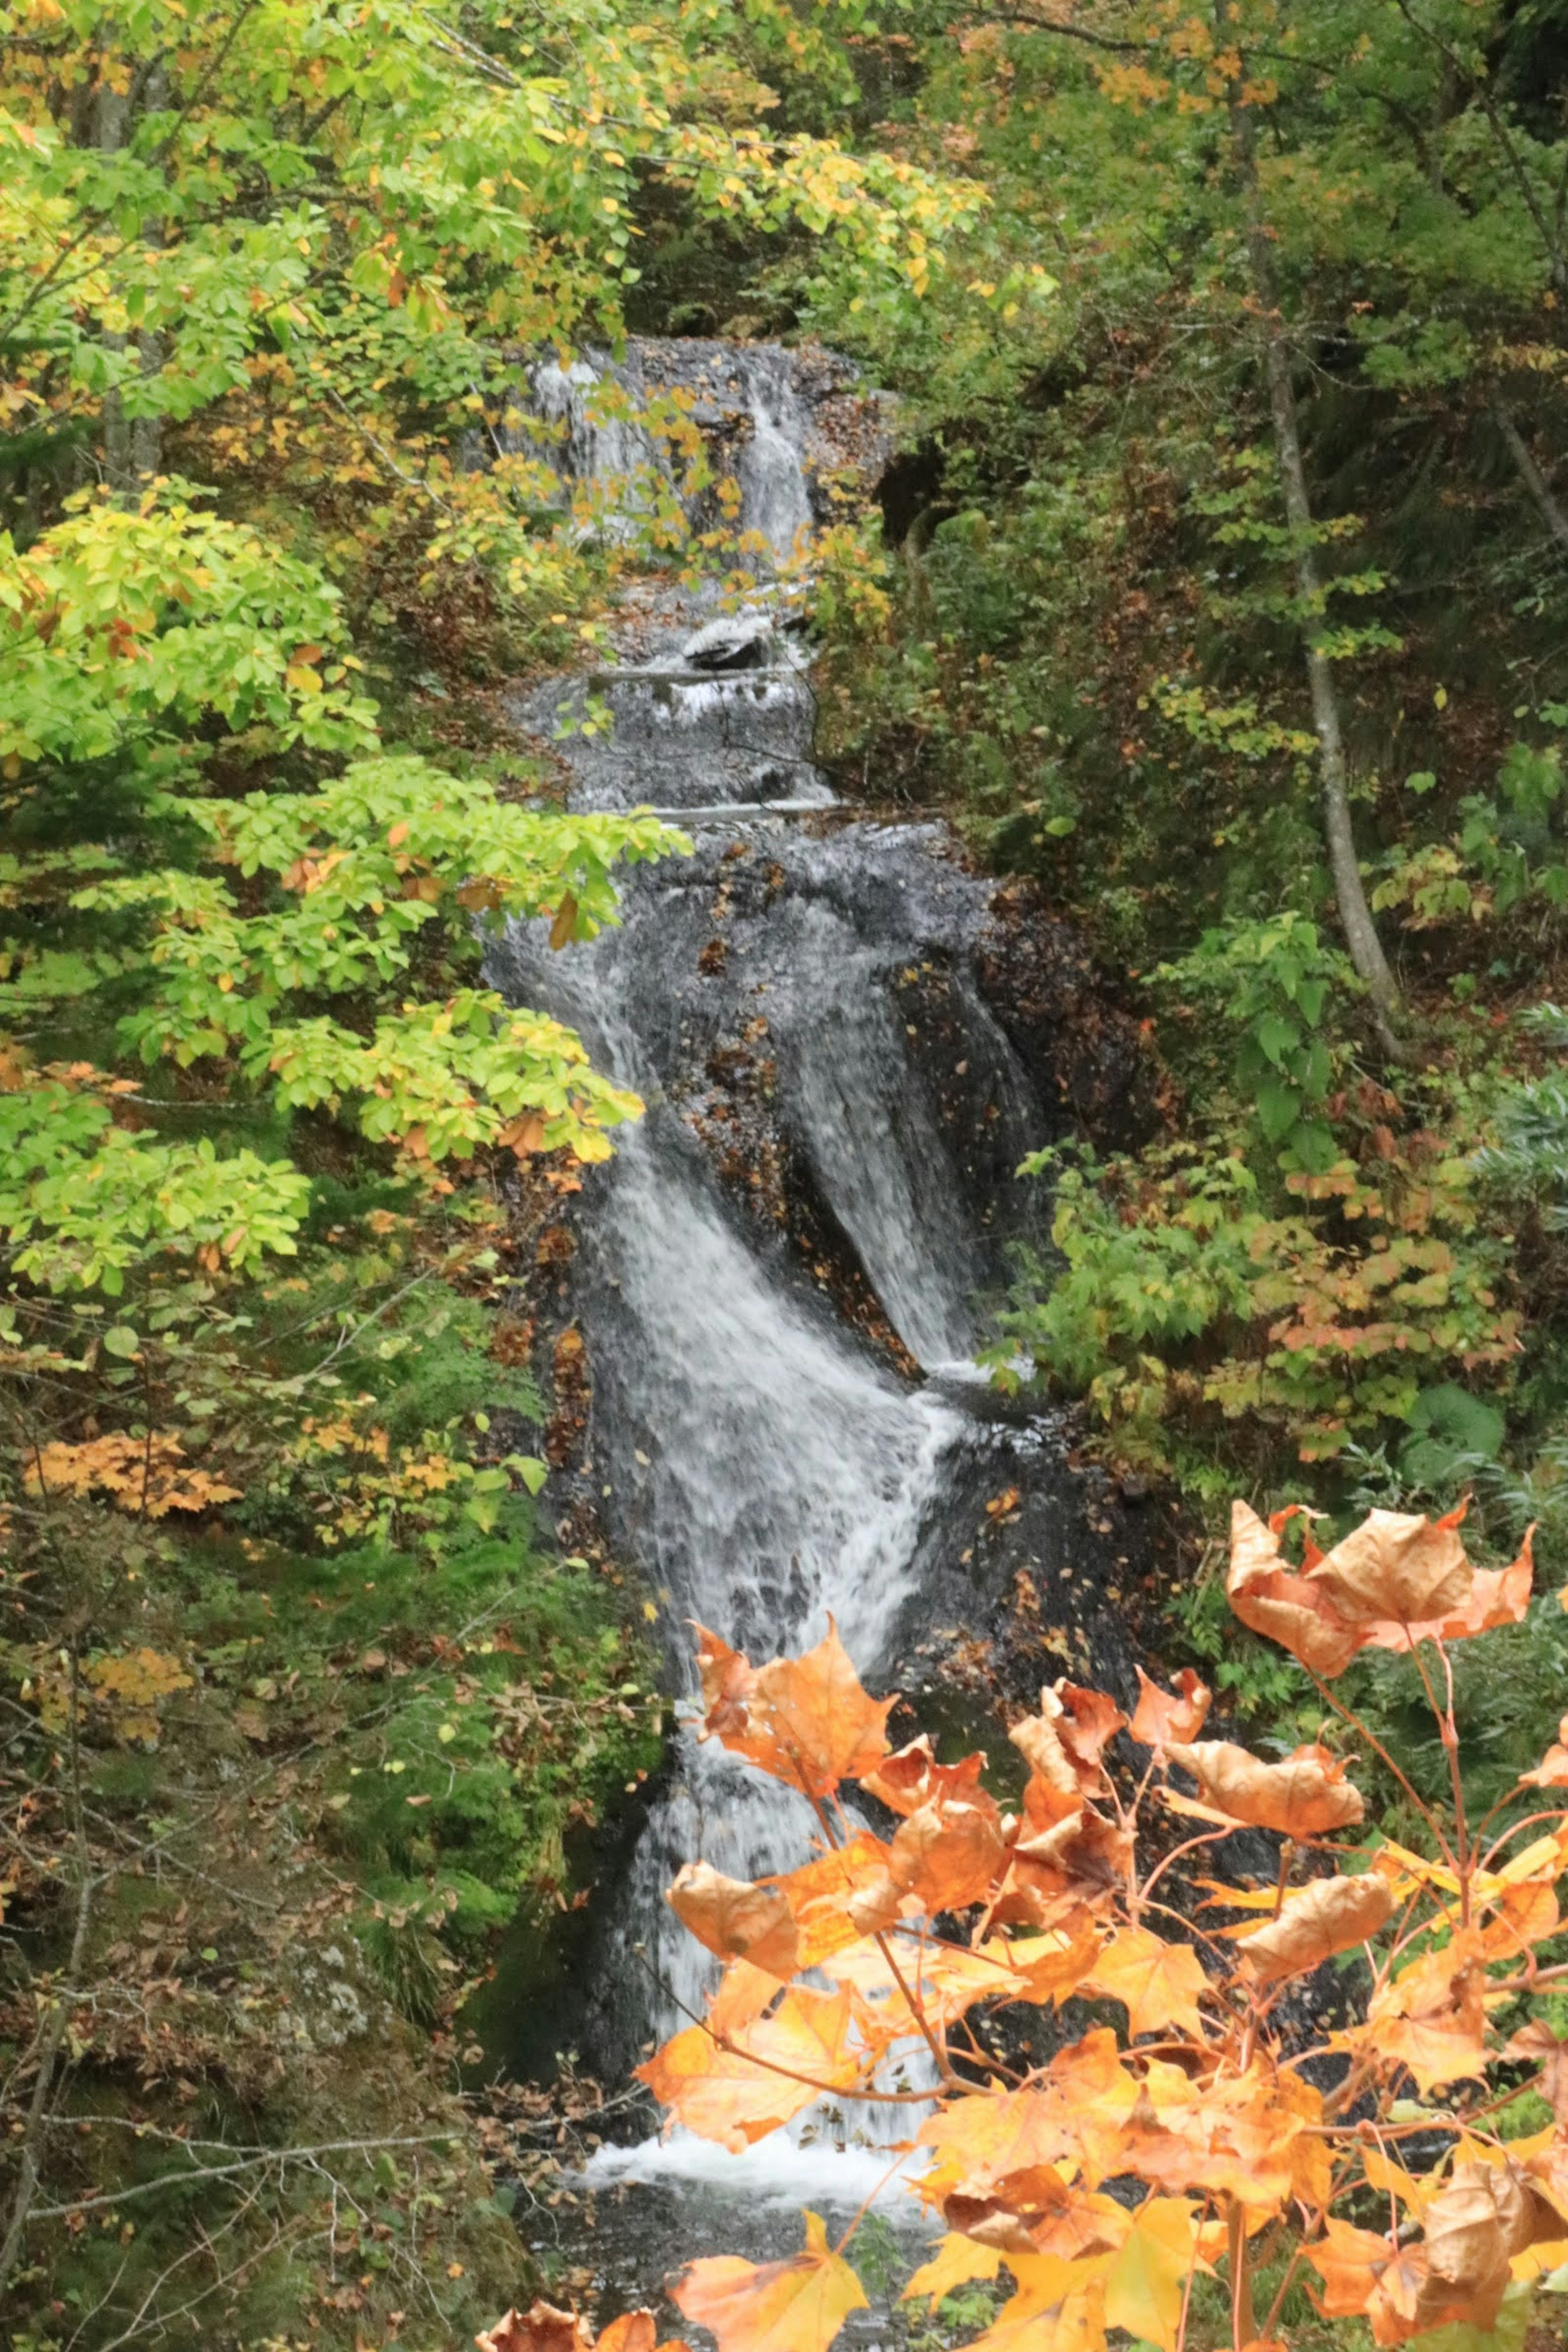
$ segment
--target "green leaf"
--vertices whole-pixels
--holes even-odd
[[[1279,1143],[1297,1122],[1302,1107],[1302,1098],[1298,1089],[1282,1082],[1268,1082],[1258,1087],[1257,1098],[1258,1114],[1266,1137],[1272,1143]]]
[[[128,1325],[115,1325],[103,1334],[102,1347],[109,1354],[121,1358],[129,1359],[135,1356],[141,1346],[139,1335]]]
[[[1255,1034],[1258,1042],[1268,1058],[1277,1068],[1282,1066],[1285,1055],[1300,1042],[1300,1034],[1294,1024],[1280,1015],[1271,1013],[1264,1016],[1256,1025]]]

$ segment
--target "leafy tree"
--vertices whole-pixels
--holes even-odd
[[[1288,2347],[1298,2338],[1308,2271],[1325,2317],[1366,2319],[1374,2343],[1426,2347],[1521,2341],[1536,2305],[1549,2326],[1568,2237],[1556,1958],[1568,1754],[1561,1739],[1479,1819],[1467,1808],[1453,1707],[1454,1651],[1529,1609],[1531,1549],[1499,1571],[1474,1570],[1449,1520],[1377,1512],[1325,1554],[1309,1539],[1299,1569],[1282,1549],[1295,1509],[1267,1522],[1236,1503],[1227,1592],[1234,1613],[1302,1664],[1323,1701],[1325,1734],[1274,1763],[1203,1733],[1210,1694],[1189,1669],[1170,1690],[1144,1679],[1131,1720],[1103,1693],[1059,1681],[1010,1732],[1028,1772],[1019,1802],[1004,1811],[979,1754],[943,1763],[924,1737],[889,1753],[886,1702],[868,1697],[834,1633],[807,1655],[754,1666],[710,1632],[699,1633],[708,1736],[803,1795],[817,1817],[819,1847],[796,1868],[752,1885],[692,1860],[668,1891],[677,1915],[723,1969],[710,2003],[639,2071],[685,2127],[733,2150],[755,2145],[823,2096],[861,2112],[919,2108],[910,2183],[946,2232],[904,2292],[934,2306],[961,2284],[1011,2273],[1015,2287],[979,2347],[1101,2347],[1111,2328],[1173,2352],[1195,2342]],[[810,2213],[802,2253],[760,2266],[722,2253],[694,2261],[673,2284],[676,2304],[731,2352],[771,2343],[823,2352],[867,2297],[848,2257],[860,2216],[834,2245]],[[1335,1687],[1353,1656],[1370,1648],[1404,1655],[1424,1692],[1453,1777],[1434,1801],[1374,1740],[1378,1762],[1412,1804],[1410,1843],[1374,1827],[1340,1744],[1368,1735]],[[1196,1919],[1184,1916],[1183,1865],[1205,1867],[1239,1827],[1278,1838],[1279,1871],[1203,1880]],[[1058,2011],[1081,1994],[1115,2018],[1074,2033],[1064,2018],[1043,2047],[992,2023],[1005,2010]],[[1331,1959],[1342,1969],[1342,2006],[1321,2032],[1291,2001]],[[562,2317],[537,2305],[484,2339],[505,2352],[535,2352]],[[895,1818],[888,1837],[849,1821],[839,1790],[854,1781]],[[1157,1800],[1176,1834],[1152,1838],[1144,1810]],[[910,2052],[924,2047],[930,2084],[909,2082]]]

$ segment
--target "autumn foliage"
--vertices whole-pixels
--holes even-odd
[[[1490,1815],[1468,1818],[1456,1750],[1449,1645],[1523,1616],[1531,1593],[1530,1549],[1500,1573],[1472,1568],[1458,1523],[1376,1512],[1332,1550],[1286,1559],[1292,1512],[1267,1523],[1235,1506],[1229,1590],[1236,1614],[1292,1652],[1322,1692],[1324,1737],[1276,1762],[1203,1734],[1210,1695],[1189,1671],[1168,1691],[1144,1678],[1131,1719],[1107,1695],[1059,1680],[1009,1735],[1028,1768],[1020,1803],[1007,1811],[984,1785],[983,1756],[942,1764],[924,1738],[889,1752],[886,1703],[865,1693],[834,1630],[809,1655],[756,1667],[705,1631],[699,1639],[707,1736],[805,1793],[817,1815],[819,1846],[798,1868],[753,1885],[690,1862],[668,1893],[687,1928],[726,1964],[708,2012],[674,2035],[640,2071],[675,2123],[736,2151],[778,2130],[816,2100],[909,2120],[905,2178],[945,2232],[907,2293],[936,2301],[964,2283],[1010,2273],[1014,2292],[978,2344],[984,2352],[1094,2352],[1112,2328],[1174,2352],[1188,2344],[1197,2279],[1221,2282],[1235,2352],[1280,2344],[1288,2291],[1304,2282],[1325,2316],[1363,2315],[1377,2346],[1403,2345],[1457,2323],[1485,2333],[1568,2258],[1568,2053],[1532,1998],[1561,1981],[1558,1884],[1568,1863],[1568,1735]],[[730,2256],[695,2261],[672,2285],[678,2306],[729,2352],[824,2352],[864,2294],[846,2252],[810,2215],[801,2254],[760,2267]],[[1435,1809],[1405,1784],[1423,1822],[1418,1852],[1378,1832],[1348,1768],[1367,1734],[1331,1685],[1365,1646],[1412,1651],[1454,1769],[1451,1804]],[[1119,2011],[1031,2064],[994,2026],[1005,2007],[1055,2011],[1075,1995]],[[1215,1846],[1243,1824],[1279,1836],[1278,1871],[1261,1884],[1205,1876]],[[1551,2121],[1510,2137],[1503,2109],[1533,2084]],[[853,1782],[897,1819],[888,1833],[865,1826],[847,1799]],[[1358,1957],[1328,2000],[1304,1979],[1345,1954]],[[1268,2263],[1271,2308],[1255,2307]]]

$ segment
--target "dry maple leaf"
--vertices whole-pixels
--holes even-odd
[[[1089,1989],[1123,2003],[1127,2007],[1131,2038],[1171,2025],[1201,2036],[1205,2024],[1196,2000],[1208,1988],[1205,1971],[1189,1946],[1169,1943],[1140,1927],[1123,1926],[1101,1949],[1087,1981]]]
[[[1535,2019],[1518,2031],[1505,2046],[1504,2056],[1540,2065],[1534,2087],[1552,2107],[1559,2128],[1568,2128],[1568,2042],[1562,2041],[1543,2019]]]
[[[856,2084],[862,2071],[863,2053],[848,2042],[852,2004],[847,1987],[829,1993],[795,1986],[771,2013],[734,2031],[722,2047],[708,2025],[692,2026],[672,2038],[635,2071],[676,2121],[737,2153],[799,2114],[824,2090],[844,2091]]]
[[[860,1776],[861,1788],[897,1813],[908,1817],[935,1800],[974,1801],[987,1758],[982,1753],[972,1753],[952,1766],[937,1763],[928,1736],[923,1735],[884,1759],[872,1771]]]
[[[702,1737],[717,1737],[724,1746],[813,1798],[833,1794],[841,1780],[871,1772],[888,1753],[885,1727],[894,1698],[874,1702],[863,1689],[830,1618],[828,1633],[816,1647],[798,1659],[776,1659],[758,1669],[699,1626],[699,1662],[708,1709]]]
[[[994,2281],[1002,2264],[999,2250],[981,2244],[964,2235],[954,2232],[943,2236],[933,2257],[915,2272],[902,2291],[902,2301],[926,2299],[931,2311],[959,2286],[977,2281]]]
[[[1092,1970],[1101,1947],[1101,1935],[1091,1913],[1082,1906],[1072,1906],[1060,1925],[1034,1935],[994,1939],[983,1948],[987,1954],[1005,1958],[1009,1969],[1024,1981],[1016,1998],[1033,2003],[1050,2001],[1058,2006],[1079,1989]]]
[[[1306,2245],[1305,2257],[1318,2272],[1324,2286],[1319,2306],[1326,2317],[1347,2317],[1364,2314],[1379,2278],[1395,2255],[1396,2248],[1391,2238],[1352,2225],[1334,2216],[1324,2221],[1322,2240]]]
[[[973,2198],[958,2192],[943,2200],[944,2219],[975,2242],[1014,2254],[1045,2254],[1069,2261],[1118,2248],[1126,2236],[1131,2220],[1125,2208],[1102,2192],[1086,2192],[1068,2183],[1054,2167],[1045,2166],[1002,2177],[986,2198]]]
[[[1373,1994],[1362,2042],[1368,2054],[1405,2066],[1425,2094],[1456,2080],[1482,2076],[1486,2066],[1486,1956],[1482,1937],[1474,1928],[1459,1928],[1443,1948],[1426,1952]]]
[[[1404,1628],[1443,1620],[1464,1610],[1471,1596],[1473,1571],[1458,1532],[1466,1505],[1437,1519],[1376,1509],[1309,1570],[1307,1581],[1327,1595],[1336,1614],[1349,1625],[1369,1629],[1385,1624]]]
[[[1209,1741],[1193,1744],[1167,1742],[1166,1757],[1193,1773],[1206,1801],[1238,1823],[1275,1830],[1298,1840],[1310,1838],[1359,1823],[1365,1810],[1360,1791],[1344,1778],[1344,1767],[1326,1749],[1316,1744],[1300,1747],[1280,1762],[1266,1764],[1236,1743]]]
[[[1074,1764],[1086,1794],[1095,1794],[1103,1785],[1102,1752],[1111,1738],[1127,1724],[1128,1717],[1108,1695],[1061,1678],[1053,1685],[1048,1696],[1056,1706],[1058,1728],[1062,1746]],[[1046,1708],[1047,1694],[1042,1693],[1042,1713]]]
[[[1386,1880],[1374,1872],[1353,1877],[1334,1876],[1317,1880],[1286,1895],[1279,1917],[1241,1942],[1237,1948],[1265,1985],[1310,1970],[1334,1954],[1363,1942],[1386,1923],[1394,1908],[1394,1896]]]
[[[1173,1694],[1163,1690],[1147,1677],[1142,1668],[1136,1666],[1140,1697],[1130,1727],[1131,1737],[1144,1746],[1163,1747],[1173,1741],[1186,1742],[1194,1739],[1208,1714],[1213,1696],[1191,1666],[1180,1670]]]
[[[1137,2210],[1133,2227],[1113,2260],[1106,2279],[1105,2316],[1109,2324],[1124,2328],[1131,2336],[1174,2352],[1184,2302],[1184,2287],[1196,2260],[1196,2234],[1194,2208],[1186,2200],[1154,2197]]]
[[[685,1864],[665,1897],[682,1922],[705,1948],[722,1958],[744,1958],[774,1978],[788,1980],[801,1965],[799,1932],[788,1900],[779,1888],[731,1879],[701,1861]]]
[[[1034,1775],[1060,1793],[1089,1798],[1101,1792],[1106,1784],[1101,1756],[1107,1743],[1128,1719],[1106,1695],[1072,1684],[1065,1679],[1042,1691],[1039,1715],[1026,1717],[1011,1728],[1009,1737],[1029,1760]]]
[[[1364,1642],[1363,1631],[1346,1622],[1335,1609],[1327,1590],[1289,1569],[1280,1551],[1279,1535],[1291,1512],[1279,1513],[1266,1525],[1247,1503],[1238,1499],[1233,1503],[1227,1594],[1232,1611],[1242,1622],[1286,1648],[1311,1671],[1329,1680],[1340,1674]]]
[[[1519,1556],[1507,1567],[1497,1571],[1472,1570],[1469,1592],[1462,1606],[1447,1614],[1409,1625],[1381,1622],[1368,1629],[1368,1645],[1403,1653],[1423,1641],[1472,1638],[1506,1624],[1521,1622],[1527,1615],[1533,1588],[1532,1526],[1525,1533]]]
[[[873,1933],[894,1922],[906,1898],[913,1898],[928,1915],[961,1910],[987,1897],[1008,1856],[997,1806],[984,1791],[978,1791],[972,1801],[940,1800],[926,1804],[904,1820],[891,1843],[883,1876],[851,1899],[850,1914],[863,1932]]]
[[[712,2332],[721,2352],[826,2352],[851,2311],[869,2307],[856,2272],[828,2246],[825,2226],[816,2214],[806,2212],[804,2252],[787,2260],[757,2265],[730,2255],[694,2262],[670,2286],[671,2296],[684,2315]]]
[[[1103,2261],[1096,2257],[1072,2263],[1058,2257],[1014,2253],[1005,2258],[1018,2283],[1017,2292],[1000,2311],[985,2332],[964,2347],[964,2352],[1101,2352],[1105,2339]]]
[[[795,1921],[799,1941],[798,1969],[810,1968],[858,1940],[862,1932],[851,1912],[857,1900],[886,1880],[890,1849],[869,1831],[861,1830],[843,1846],[830,1849],[793,1871],[758,1883],[783,1895]]]
[[[492,2328],[478,2334],[474,2339],[479,2352],[593,2352],[593,2335],[576,2313],[557,2308],[537,2298],[526,2313],[510,2308]]]
[[[1428,2273],[1417,2297],[1416,2321],[1423,2329],[1464,2321],[1485,2332],[1494,2326],[1510,2277],[1510,2256],[1528,2243],[1536,2218],[1533,2198],[1509,2167],[1474,2163],[1460,2164],[1424,2214],[1424,2244]]]
[[[730,2037],[741,2027],[751,2024],[779,1997],[779,1979],[742,1958],[731,1962],[708,2009],[707,2024],[712,2036],[721,2039]]]
[[[1079,1779],[1060,1737],[1050,1704],[1051,1693],[1042,1692],[1042,1713],[1027,1717],[1010,1727],[1008,1738],[1030,1763],[1032,1778],[1076,1807],[1082,1794]]]

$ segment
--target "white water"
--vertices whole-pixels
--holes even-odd
[[[732,982],[735,1028],[761,1015],[815,1183],[905,1347],[923,1365],[968,1367],[984,1255],[906,1038],[899,977],[976,895],[925,833],[859,826],[805,842],[757,812],[771,778],[810,806],[832,800],[809,761],[812,704],[799,663],[782,642],[763,646],[767,667],[698,676],[682,667],[699,608],[674,609],[635,660],[593,683],[616,713],[612,743],[565,742],[578,806],[669,802],[691,827],[722,820],[724,833],[699,835],[700,879],[676,864],[634,882],[623,929],[557,959],[520,929],[496,961],[511,994],[574,1022],[600,1059],[651,1105],[596,1185],[576,1290],[594,1378],[592,1493],[619,1551],[659,1596],[678,1674],[693,1687],[686,1620],[695,1618],[756,1659],[800,1650],[821,1636],[831,1614],[868,1685],[875,1688],[960,1464],[988,1445],[989,1433],[949,1390],[909,1384],[837,1319],[784,1250],[738,1212],[660,1085],[688,1035],[674,1007],[690,981],[737,801],[752,810],[757,861],[787,877],[733,951],[754,977]],[[718,1970],[661,1899],[681,1862],[699,1854],[731,1876],[754,1878],[805,1858],[816,1828],[803,1800],[687,1733],[665,1791],[651,1806],[616,1915],[626,1922],[604,1950],[601,2007],[628,2054],[701,2012]],[[848,2120],[819,2114],[741,2158],[685,2135],[595,2158],[599,2179],[723,2184],[735,2195],[859,2200],[889,2162],[857,2140],[908,2134],[912,2110],[900,2108]],[[739,457],[743,525],[782,557],[798,550],[811,517],[800,411],[787,353],[736,352],[751,426]],[[572,370],[548,388],[584,469],[626,470],[635,454],[622,428],[599,442],[584,421],[584,378]],[[955,1011],[999,1074],[994,1091],[1009,1118],[1024,1099],[1006,1046],[970,987],[953,979]]]

